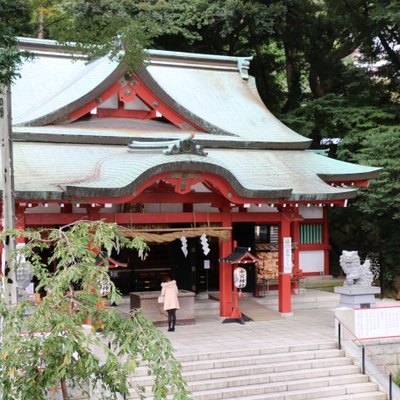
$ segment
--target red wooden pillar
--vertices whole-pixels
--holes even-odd
[[[220,263],[219,269],[220,303],[220,316],[225,317],[230,317],[232,312],[232,265],[229,263]],[[228,256],[232,251],[232,237],[230,240],[224,241],[221,240],[219,244],[219,257],[220,259]],[[222,226],[224,227],[231,228],[232,226],[231,216],[230,212],[223,212],[222,217]]]
[[[292,224],[292,232],[291,236],[292,236],[293,243],[295,246],[293,250],[293,275],[298,275],[300,274],[299,261],[299,254],[300,232],[300,227],[299,220],[294,220]]]
[[[289,216],[282,212],[281,213],[281,220],[279,234],[279,312],[284,313],[291,313],[291,273],[284,273],[284,237],[291,237],[291,220]]]
[[[26,207],[24,206],[16,206],[15,208],[16,212],[16,216],[15,225],[16,229],[23,230],[25,230],[26,226],[25,215],[25,211]],[[16,237],[16,242],[19,243],[25,243],[25,238],[21,237]]]
[[[322,236],[324,247],[324,275],[329,275],[330,273],[329,252],[330,254],[329,235],[329,221],[328,208],[324,206],[323,211],[323,238]]]

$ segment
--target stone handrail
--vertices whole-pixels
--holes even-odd
[[[376,371],[370,371],[371,376],[373,376],[377,380],[379,385],[385,389],[389,394],[389,399],[396,398],[400,398],[400,391],[398,387],[393,388],[392,381],[396,378],[397,374],[386,362],[383,357],[382,357],[377,354],[370,348],[366,342],[366,339],[362,339],[356,336],[356,334],[347,326],[345,322],[335,315],[335,319],[338,324],[338,336],[339,350],[341,347],[341,326],[343,326],[346,330],[352,337],[351,342],[357,345],[362,348],[362,360],[361,360],[363,372],[365,374],[365,351],[369,354],[372,365],[367,369]],[[384,382],[382,379],[378,378],[376,370],[378,368],[384,371],[382,372],[388,374],[389,380]],[[353,354],[351,355],[359,359],[359,355]],[[397,393],[396,397],[392,397],[393,392]],[[373,338],[375,340],[381,338]],[[348,350],[351,352],[349,348]]]

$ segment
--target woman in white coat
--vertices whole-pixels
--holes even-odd
[[[168,315],[168,331],[170,332],[175,330],[176,318],[176,310],[181,308],[179,307],[178,294],[178,288],[175,280],[171,280],[168,276],[162,284],[161,282],[161,294],[164,298],[164,303],[163,307],[164,311],[167,311]]]

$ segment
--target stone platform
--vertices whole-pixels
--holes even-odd
[[[143,315],[153,321],[156,326],[166,326],[168,323],[167,313],[163,311],[163,304],[159,304],[157,301],[160,291],[148,291],[144,292],[130,292],[130,309],[140,308]],[[177,321],[177,325],[195,324],[194,307],[194,297],[196,293],[184,290],[178,290],[178,297],[180,308],[176,313]]]
[[[372,286],[363,286],[353,285],[351,286],[338,286],[334,288],[335,293],[340,294],[340,306],[352,308],[368,308],[375,307],[376,302],[375,295],[381,293],[380,287]]]

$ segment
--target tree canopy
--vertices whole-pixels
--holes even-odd
[[[1,337],[0,356],[0,395],[4,398],[47,400],[49,392],[61,387],[63,400],[71,399],[75,389],[84,394],[91,392],[101,399],[117,399],[133,390],[139,395],[143,394],[143,388],[129,386],[129,379],[139,365],[146,365],[149,373],[154,377],[153,394],[155,399],[166,399],[168,392],[175,399],[187,399],[188,395],[179,364],[174,358],[172,345],[154,325],[140,314],[139,310],[124,315],[109,305],[119,301],[120,296],[108,275],[108,258],[113,250],[129,248],[147,252],[149,247],[139,238],[131,239],[125,238],[116,224],[109,224],[102,222],[80,221],[57,229],[1,232],[0,239],[4,240],[7,235],[24,237],[27,243],[16,251],[13,258],[17,275],[20,269],[29,268],[36,281],[36,292],[45,294],[41,302],[35,306],[31,300],[20,301],[14,308],[5,306],[4,295],[0,296]],[[42,253],[47,250],[50,255],[46,260]]]
[[[27,52],[18,50],[16,39],[16,35],[29,34],[30,19],[32,10],[29,3],[22,0],[0,0],[0,81],[0,85],[8,85],[18,76],[18,72],[20,65],[24,61],[32,56]]]

